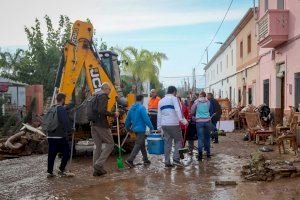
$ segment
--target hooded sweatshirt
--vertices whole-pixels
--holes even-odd
[[[194,103],[191,109],[191,114],[194,115],[195,115],[196,121],[197,122],[209,122],[211,120],[210,115],[210,108],[211,110],[209,99],[208,101],[206,97],[199,97]]]
[[[151,131],[155,129],[154,128],[147,113],[146,108],[139,102],[137,102],[131,107],[127,114],[127,117],[125,121],[125,126],[127,130],[131,130],[136,133],[145,133],[146,131],[146,126],[148,126],[149,127]]]

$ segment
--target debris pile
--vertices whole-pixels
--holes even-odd
[[[6,139],[1,139],[0,142],[0,154],[4,157],[9,155],[24,156],[34,154],[42,154],[47,153],[48,147],[46,136],[41,130],[33,127],[27,124],[23,124],[23,127],[19,130],[21,131],[17,133]]]
[[[275,179],[275,180],[287,177],[300,177],[300,159],[296,159],[288,161],[280,161],[266,160],[262,153],[258,151],[258,152],[253,153],[251,156],[251,160],[249,164],[242,167],[242,177],[247,180],[250,181],[271,181]]]

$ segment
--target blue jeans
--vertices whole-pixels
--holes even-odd
[[[212,128],[211,122],[210,121],[208,122],[197,122],[196,124],[198,139],[198,149],[199,155],[202,155],[203,147],[204,144],[204,149],[207,153],[207,155],[210,155],[210,132]]]

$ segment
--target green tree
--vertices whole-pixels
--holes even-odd
[[[41,21],[36,18],[35,23],[32,27],[24,27],[28,42],[28,50],[17,50],[13,55],[7,52],[1,53],[0,62],[1,66],[1,75],[7,78],[29,84],[40,84],[44,85],[45,97],[51,96],[52,92],[57,68],[61,54],[62,47],[69,37],[71,30],[72,24],[67,16],[61,15],[59,19],[58,28],[54,28],[52,21],[47,14],[44,18],[47,30],[45,36],[41,29]]]
[[[131,76],[132,82],[136,87],[136,91],[134,91],[138,94],[142,94],[142,83],[146,81],[150,81],[152,83],[157,87],[159,87],[159,82],[158,77],[160,66],[161,68],[162,61],[167,59],[167,57],[164,53],[156,52],[152,52],[145,49],[143,49],[139,50],[133,47],[127,47],[123,49],[116,48],[116,51],[119,52],[125,64],[121,65],[125,73],[127,73],[127,76]]]

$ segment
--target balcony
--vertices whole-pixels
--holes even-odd
[[[273,48],[284,42],[288,40],[289,24],[289,11],[287,10],[281,10],[277,9],[275,10],[268,10],[265,14],[258,22],[258,45],[262,48]]]

